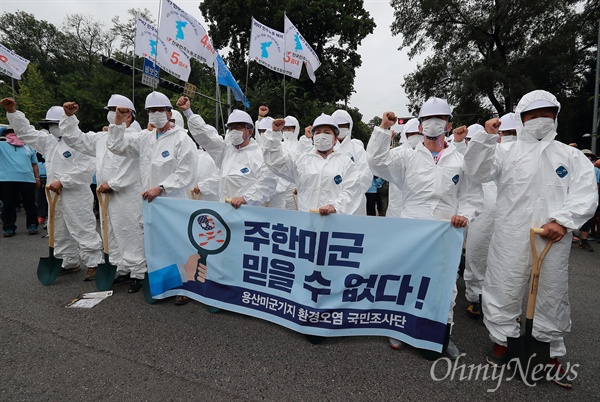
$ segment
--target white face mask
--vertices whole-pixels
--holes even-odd
[[[537,139],[541,140],[549,134],[555,130],[555,124],[554,119],[546,117],[539,117],[528,121],[524,123],[524,130],[529,133]]]
[[[237,146],[241,145],[244,141],[244,132],[240,130],[227,130],[226,135],[226,141],[230,141],[232,145]]]
[[[155,127],[160,129],[164,127],[168,122],[169,121],[166,112],[153,112],[149,113],[149,124],[153,125]]]
[[[286,141],[289,140],[291,140],[295,138],[295,131],[283,131],[283,136]]]
[[[424,136],[420,134],[416,134],[407,138],[407,141],[410,146],[414,149],[415,149],[418,144],[423,142]]]
[[[343,139],[343,138],[347,137],[350,133],[351,132],[349,128],[340,128],[338,137]]]
[[[501,143],[508,143],[513,142],[517,140],[517,136],[513,135],[509,135],[507,136],[502,136],[501,139]]]
[[[429,137],[438,137],[445,134],[447,130],[447,126],[448,122],[442,119],[436,118],[432,118],[427,120],[426,120],[421,123],[422,127],[422,135]]]
[[[107,120],[109,124],[114,124],[115,119],[116,115],[116,111],[109,111],[107,114]]]
[[[58,125],[56,124],[52,124],[50,125],[49,126],[49,131],[52,135],[56,137],[60,137],[60,130]]]
[[[320,133],[313,136],[314,145],[317,150],[323,152],[327,151],[333,148],[333,144],[334,145],[332,140],[333,136],[331,134],[325,133]]]

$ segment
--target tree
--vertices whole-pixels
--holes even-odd
[[[218,49],[228,48],[232,50],[226,59],[234,77],[246,77],[247,73],[246,59],[250,41],[251,19],[252,14],[263,23],[276,30],[283,31],[284,12],[296,26],[318,55],[322,64],[316,72],[317,83],[313,84],[305,73],[297,80],[286,78],[286,113],[295,115],[303,123],[310,121],[323,110],[323,106],[348,99],[352,93],[356,69],[361,65],[361,57],[356,50],[364,37],[373,31],[375,24],[369,14],[363,7],[363,0],[342,1],[338,0],[314,0],[308,8],[305,1],[297,0],[256,1],[206,0],[200,4],[200,9],[208,21],[213,45]],[[283,115],[283,76],[251,62],[248,83],[248,97],[254,105],[268,104],[274,115]]]
[[[112,52],[112,44],[116,37],[113,31],[106,31],[102,22],[93,19],[92,15],[76,14],[68,14],[63,23],[63,29],[68,32],[72,33],[77,40],[76,45],[79,54],[83,56],[87,64],[88,72],[97,64],[102,54],[110,57]]]
[[[448,99],[460,114],[475,114],[464,121],[488,118],[493,112],[501,115],[514,109],[519,98],[533,89],[544,89],[554,93],[559,99],[567,99],[579,93],[587,70],[586,61],[589,57],[590,42],[583,40],[581,27],[599,17],[597,1],[566,0],[543,0],[532,2],[525,0],[487,2],[472,0],[417,1],[413,0],[391,0],[396,19],[392,26],[392,32],[403,36],[402,48],[409,48],[410,57],[428,51],[433,52],[415,71],[405,77],[405,89],[411,100],[413,110],[429,96],[438,96]],[[586,2],[585,12],[579,12]]]
[[[368,123],[367,125],[371,131],[376,127],[380,126],[382,122],[382,118],[378,116],[374,116]]]
[[[54,104],[54,95],[51,90],[42,77],[36,64],[30,63],[25,73],[22,78],[16,98],[18,109],[23,112],[32,123],[34,123],[44,118],[48,109]]]
[[[127,54],[133,53],[135,43],[136,27],[136,19],[138,15],[156,26],[156,23],[149,9],[129,8],[126,13],[130,16],[125,22],[121,22],[119,16],[115,16],[112,20],[113,26],[110,30],[115,37],[120,37],[120,42],[119,49],[122,53]]]

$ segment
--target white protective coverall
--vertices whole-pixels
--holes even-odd
[[[297,202],[292,191],[296,188],[295,184],[281,177],[277,177],[278,183],[276,193],[271,199],[269,206],[282,205],[279,207],[291,210],[297,210]],[[298,135],[300,131],[299,121],[294,116],[287,116],[285,119],[285,126],[294,126],[294,132],[283,132],[283,138],[282,147],[283,151],[291,155],[295,155],[298,150]],[[266,142],[263,138],[263,147]]]
[[[367,158],[370,167],[374,174],[396,185],[400,190],[402,197],[402,209],[400,213],[400,218],[429,219],[450,219],[455,215],[465,216],[470,222],[481,208],[481,200],[474,196],[476,187],[465,175],[462,155],[457,151],[453,144],[448,144],[436,165],[430,151],[420,142],[415,149],[402,149],[396,152],[390,151],[391,134],[390,130],[385,130],[379,127],[375,127],[367,147]],[[457,290],[455,286],[449,313],[448,323],[453,323],[453,311]]]
[[[306,212],[330,204],[336,209],[336,213],[343,214],[352,214],[358,207],[364,194],[360,180],[360,174],[356,166],[347,155],[335,150],[324,159],[316,150],[295,156],[284,152],[281,141],[282,133],[269,130],[264,134],[265,142],[263,153],[265,162],[273,172],[282,177],[297,184],[298,198],[298,210]]]
[[[184,129],[178,126],[173,126],[158,138],[156,129],[150,131],[146,129],[135,135],[126,132],[126,126],[124,123],[120,125],[110,124],[107,146],[110,151],[118,155],[135,158],[139,158],[139,163],[142,182],[142,192],[161,185],[164,189],[162,196],[187,199],[189,187],[193,184],[196,178],[197,160],[197,146]]]
[[[359,180],[362,187],[362,194],[359,205],[353,214],[354,215],[366,215],[366,196],[365,194],[371,186],[373,178],[373,174],[368,164],[364,145],[362,141],[357,139],[352,138],[353,121],[349,113],[345,110],[339,109],[334,112],[332,116],[336,121],[341,120],[350,124],[349,133],[342,142],[337,141],[334,148],[335,151],[346,154],[356,165],[359,175]]]
[[[62,268],[70,268],[77,267],[81,263],[87,267],[95,267],[103,261],[102,241],[96,229],[96,221],[93,211],[93,196],[90,186],[91,180],[94,173],[94,159],[69,147],[66,143],[44,130],[38,131],[32,126],[22,112],[18,111],[14,113],[7,113],[8,120],[19,138],[45,156],[48,184],[60,180],[63,186],[57,201],[54,219],[55,240],[54,253],[57,258],[63,259]]]
[[[139,163],[138,159],[116,155],[107,149],[108,132],[93,132],[83,133],[79,128],[79,122],[76,116],[69,116],[63,115],[59,125],[63,141],[74,149],[86,155],[95,157],[96,165],[96,180],[98,185],[107,183],[114,192],[108,194],[107,226],[110,262],[117,266],[117,275],[124,275],[129,274],[132,278],[143,279],[147,270],[146,265],[142,219],[142,199],[140,195],[142,191]],[[130,127],[125,130],[128,135],[136,136],[138,131]]]
[[[249,205],[260,206],[269,201],[277,186],[277,181],[275,176],[264,163],[260,147],[255,140],[251,139],[248,145],[239,149],[227,142],[219,135],[214,127],[207,124],[200,115],[194,114],[188,118],[188,127],[195,141],[207,151],[221,172],[219,195],[219,201],[224,202],[226,198],[232,198],[238,196],[243,196]]]
[[[218,202],[219,200],[220,171],[215,164],[214,160],[211,157],[201,146],[198,150],[198,160],[197,175],[195,181],[195,185],[197,185],[200,191],[200,200],[205,201],[213,201]]]
[[[488,258],[488,266],[483,287],[483,304],[484,322],[493,341],[505,346],[507,337],[519,337],[520,329],[516,319],[521,314],[523,300],[526,294],[531,271],[531,253],[529,243],[530,228],[540,227],[553,220],[568,229],[567,234],[549,250],[541,269],[533,327],[533,335],[537,340],[550,343],[550,357],[560,357],[566,353],[562,334],[570,331],[571,325],[568,295],[568,261],[572,239],[572,231],[584,224],[594,213],[597,203],[597,190],[593,168],[585,156],[577,149],[554,140],[557,134],[555,130],[548,133],[541,141],[536,139],[530,130],[525,128],[521,120],[521,112],[533,102],[543,100],[560,107],[559,103],[551,93],[537,90],[523,96],[515,110],[517,122],[517,140],[508,147],[495,147],[499,135],[489,135],[482,131],[474,134],[465,156],[466,169],[474,179],[483,182],[495,180],[497,187],[497,207],[494,228]],[[535,236],[538,252],[543,249],[546,240]]]
[[[400,189],[394,183],[389,183],[388,206],[386,212],[386,217],[401,217],[402,205],[402,195]],[[413,132],[418,131],[418,125],[419,123],[417,118],[413,118],[406,123],[401,133],[400,145],[390,151],[393,153],[397,153],[404,149],[413,149],[409,143],[406,134],[408,132]]]

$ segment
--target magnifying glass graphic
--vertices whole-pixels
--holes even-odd
[[[193,213],[190,217],[188,227],[188,236],[190,241],[197,250],[200,257],[197,264],[194,280],[199,281],[199,268],[201,264],[206,266],[208,255],[218,254],[225,250],[230,241],[231,235],[231,231],[221,216],[213,210],[207,209],[202,209]]]

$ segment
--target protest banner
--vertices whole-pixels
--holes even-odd
[[[300,76],[303,60],[299,58],[290,51],[286,51],[286,46],[284,34],[278,31],[272,29],[262,24],[253,18],[250,41],[249,55],[250,59],[276,72],[298,79]]]
[[[0,73],[7,75],[14,79],[20,80],[22,75],[28,67],[29,61],[13,52],[1,44],[0,45]]]
[[[373,335],[393,337],[420,348],[441,351],[463,242],[462,229],[453,228],[448,221],[423,220],[339,215],[322,216],[304,212],[246,206],[235,209],[226,203],[160,198],[143,205],[145,241],[151,295],[156,299],[184,295],[208,305],[264,319],[302,333],[320,336],[346,336]]]
[[[191,71],[191,67],[189,57],[185,52],[179,49],[164,39],[163,35],[158,36],[156,27],[146,20],[139,16],[136,17],[136,34],[134,51],[136,55],[143,57],[152,61],[156,60],[156,64],[167,73],[177,78],[187,82]],[[152,86],[148,81],[146,78],[147,85]]]

